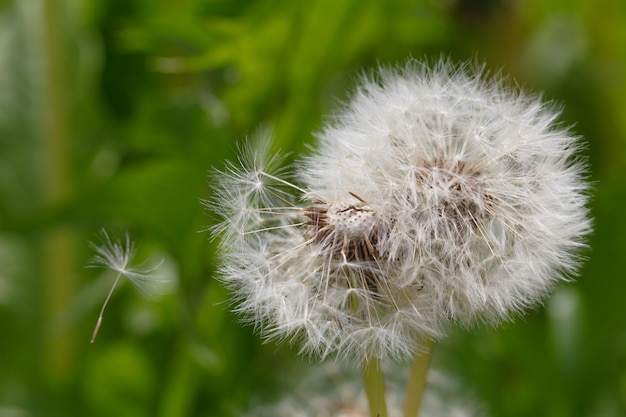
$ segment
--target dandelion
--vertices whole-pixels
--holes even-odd
[[[98,333],[106,307],[119,281],[122,276],[126,277],[141,293],[149,297],[157,292],[163,281],[152,273],[161,265],[161,263],[148,267],[143,266],[131,267],[130,265],[135,255],[135,247],[127,232],[123,240],[117,241],[112,241],[106,230],[103,229],[100,234],[100,244],[90,243],[90,247],[95,250],[96,254],[93,258],[90,266],[107,268],[117,272],[117,275],[111,288],[103,304],[90,342],[94,343]]]
[[[502,78],[488,78],[484,72],[441,60],[432,67],[412,61],[402,68],[381,68],[378,76],[364,76],[348,104],[317,135],[318,147],[287,172],[267,144],[246,147],[238,163],[219,173],[216,197],[210,204],[224,219],[213,231],[221,236],[221,279],[234,290],[238,312],[253,323],[265,337],[299,342],[302,352],[319,356],[355,357],[363,363],[365,379],[377,380],[379,359],[403,359],[417,354],[416,378],[424,377],[431,342],[442,337],[451,322],[468,327],[482,322],[495,325],[539,303],[557,283],[575,274],[581,258],[578,254],[591,227],[588,217],[585,166],[576,155],[580,147],[578,139],[556,122],[559,110],[539,98],[505,86]]]
[[[367,397],[359,383],[359,375],[350,368],[341,366],[335,362],[329,362],[318,368],[311,369],[298,376],[295,381],[289,380],[282,382],[290,387],[289,393],[276,401],[261,402],[254,398],[247,412],[242,415],[248,417],[369,417]],[[428,388],[424,396],[424,403],[421,415],[425,417],[479,417],[486,416],[481,405],[473,395],[468,395],[468,390],[452,377],[437,370],[432,370],[428,377]],[[399,369],[391,369],[387,374],[389,383],[388,387],[389,417],[403,417],[402,401],[403,397],[402,387],[407,383]]]

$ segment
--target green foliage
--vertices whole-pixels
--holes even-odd
[[[435,364],[461,377],[494,416],[626,416],[626,266],[626,217],[622,214],[626,201],[626,6],[618,0],[479,2],[464,1],[263,0],[255,1],[51,0],[47,2],[1,1],[0,11],[0,415],[127,416],[234,416],[246,409],[250,396],[266,394],[268,382],[296,361],[290,350],[264,345],[228,311],[228,293],[214,278],[214,245],[203,232],[213,221],[199,202],[210,195],[209,170],[234,157],[235,144],[260,127],[272,127],[283,151],[303,151],[321,122],[347,94],[359,72],[406,59],[449,55],[458,60],[476,59],[563,104],[563,122],[585,137],[595,190],[592,204],[597,226],[582,275],[575,283],[561,287],[544,307],[503,328],[459,331],[435,348]],[[138,235],[139,255],[163,254],[170,268],[177,290],[156,301],[144,301],[127,284],[115,294],[95,345],[88,343],[107,286],[96,279],[98,271],[83,268],[91,255],[87,243],[101,227],[124,227]]]

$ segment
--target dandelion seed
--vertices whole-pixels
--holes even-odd
[[[498,324],[540,302],[556,283],[576,273],[585,236],[591,228],[588,216],[585,166],[577,156],[579,140],[555,122],[559,112],[538,98],[504,86],[504,81],[441,61],[431,68],[414,61],[399,69],[382,68],[377,76],[366,76],[345,108],[317,135],[318,148],[295,165],[290,178],[267,145],[246,147],[239,166],[232,164],[218,175],[217,196],[209,205],[225,218],[212,232],[221,235],[221,279],[235,291],[237,311],[254,324],[265,337],[299,341],[302,352],[323,357],[331,354],[362,359],[405,358],[423,350],[425,341],[442,338],[450,322],[470,326],[480,323]]]
[[[111,297],[122,276],[126,277],[143,295],[150,297],[157,293],[164,280],[153,274],[154,271],[159,268],[161,262],[153,266],[148,267],[142,266],[131,267],[130,265],[135,255],[135,247],[127,232],[123,240],[117,241],[112,241],[106,230],[103,229],[100,234],[100,244],[90,243],[90,247],[94,249],[96,253],[92,260],[91,267],[103,267],[117,272],[117,275],[111,288],[103,304],[90,342],[94,343],[102,322],[104,312]]]

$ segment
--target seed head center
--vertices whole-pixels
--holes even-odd
[[[372,260],[378,255],[375,247],[379,231],[379,220],[374,210],[362,199],[355,194],[351,193],[353,199],[336,202],[328,202],[321,200],[315,200],[311,206],[305,208],[303,214],[311,219],[306,223],[310,228],[313,238],[312,242],[319,244],[332,255],[340,255],[342,259],[351,261],[355,260],[362,261]]]
[[[327,224],[335,229],[337,233],[347,236],[351,240],[363,239],[369,235],[373,229],[376,223],[376,219],[373,210],[366,206],[359,206],[348,204],[333,204],[328,207],[327,212]]]

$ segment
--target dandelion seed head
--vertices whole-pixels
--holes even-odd
[[[381,68],[377,76],[366,76],[348,104],[319,132],[316,151],[299,162],[288,177],[268,146],[244,148],[239,166],[231,165],[218,175],[217,195],[211,206],[225,218],[213,231],[222,235],[222,279],[235,291],[239,311],[250,319],[266,337],[300,341],[302,352],[324,356],[331,354],[360,357],[402,358],[421,350],[420,340],[442,337],[451,322],[469,326],[479,323],[497,324],[539,303],[557,283],[576,273],[585,236],[591,229],[586,206],[588,185],[584,180],[585,166],[577,156],[579,140],[556,122],[559,111],[539,98],[507,87],[501,78],[488,79],[481,71],[440,61],[431,67],[414,61],[402,68]]]
[[[251,404],[244,416],[270,417],[369,417],[368,402],[359,373],[332,362],[328,362],[299,376],[296,381],[291,380],[283,382],[290,387],[290,392],[274,402],[261,402],[253,397]],[[482,404],[471,394],[471,390],[461,384],[450,376],[434,369],[429,373],[428,382],[419,416],[481,417],[487,415]],[[403,403],[406,384],[405,372],[397,367],[386,373],[386,399],[389,417],[399,417],[404,415]]]

